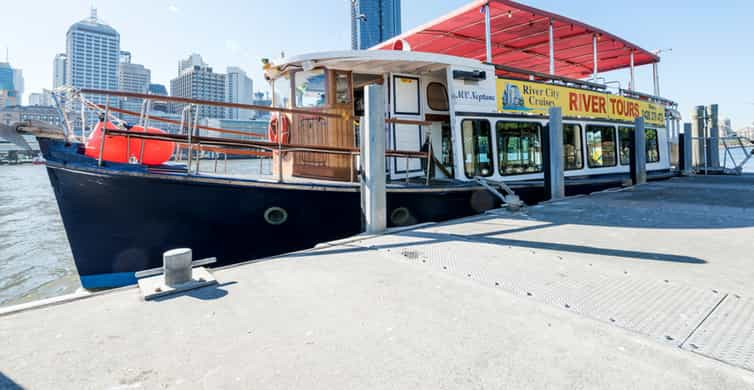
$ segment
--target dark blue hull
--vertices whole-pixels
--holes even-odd
[[[99,168],[93,160],[80,155],[80,146],[40,138],[41,148],[48,162],[48,170],[82,284],[86,288],[107,288],[135,283],[134,272],[160,266],[162,252],[179,247],[191,247],[196,258],[216,257],[220,266],[312,247],[318,243],[346,237],[361,232],[360,194],[357,187],[340,185],[282,184],[248,180],[234,180],[203,176],[192,176],[163,169],[151,169],[140,166],[109,164]],[[483,189],[469,184],[456,184],[439,188],[416,185],[389,191],[387,199],[388,213],[399,208],[409,210],[410,218],[402,218],[400,224],[439,221],[471,215],[498,206],[495,198]],[[568,194],[589,192],[615,186],[624,178],[610,179],[568,187]],[[518,186],[517,191],[525,201],[535,202],[543,198],[541,183]],[[287,221],[278,225],[268,223],[264,213],[271,208],[281,208],[287,212]]]

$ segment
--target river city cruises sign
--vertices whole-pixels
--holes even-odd
[[[665,108],[661,105],[635,99],[574,88],[524,81],[498,78],[497,83],[497,99],[498,111],[504,113],[543,115],[548,115],[549,108],[561,106],[565,117],[580,117],[627,121],[632,121],[639,116],[644,117],[646,123],[661,127],[665,127]]]

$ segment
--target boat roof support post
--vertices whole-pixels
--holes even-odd
[[[659,64],[660,63],[656,62],[652,64],[653,74],[653,80],[654,88],[653,90],[654,96],[660,96],[659,74]]]
[[[598,75],[598,38],[597,34],[593,34],[593,80],[596,82]]]
[[[551,18],[549,24],[549,71],[550,75],[555,75],[555,63],[554,34],[554,30],[553,26],[555,21]]]
[[[633,185],[647,184],[646,161],[646,143],[645,122],[643,117],[635,117],[634,130],[631,142],[630,163],[630,174]]]
[[[485,21],[485,34],[486,56],[486,62],[491,63],[493,62],[492,53],[491,26],[490,13],[490,8],[489,3],[486,3],[483,8],[484,15]]]
[[[384,232],[387,226],[386,185],[385,162],[386,133],[385,128],[385,87],[377,84],[365,86],[365,117],[360,121],[363,125],[360,149],[361,156],[362,172],[360,176],[361,188],[361,199],[362,215],[364,216],[365,232],[371,234],[376,234]]]
[[[635,91],[635,61],[634,50],[630,50],[630,73],[629,90],[631,91]]]
[[[562,199],[565,195],[563,152],[563,134],[562,111],[562,107],[551,107],[549,110],[549,122],[545,133],[543,149],[544,153],[543,160],[545,188],[545,197],[550,200]]]

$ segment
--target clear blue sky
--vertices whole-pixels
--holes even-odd
[[[263,84],[259,59],[265,57],[276,58],[281,51],[292,54],[314,51],[345,49],[350,45],[349,0],[231,0],[95,0],[100,17],[121,32],[121,49],[133,52],[133,61],[151,68],[153,82],[167,84],[175,76],[178,60],[193,52],[200,53],[216,70],[224,72],[226,66],[242,66],[254,80],[256,89],[268,89]],[[648,49],[673,48],[673,52],[664,54],[661,66],[661,94],[679,102],[685,119],[693,105],[716,103],[721,105],[721,115],[732,118],[735,129],[754,122],[754,33],[754,2],[747,0],[639,0],[606,2],[598,1],[526,0],[524,3],[568,16],[602,28]],[[65,33],[71,24],[88,16],[91,0],[4,0],[0,30],[0,48],[9,47],[11,65],[24,70],[26,95],[52,86],[52,59],[56,53],[65,51]],[[404,31],[442,15],[468,2],[464,0],[403,0],[403,27]],[[638,71],[638,90],[652,92],[649,67]],[[609,73],[609,78],[627,83],[628,71]]]

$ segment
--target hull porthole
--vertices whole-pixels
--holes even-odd
[[[403,226],[410,225],[414,219],[411,214],[407,207],[400,207],[393,210],[390,215],[390,220],[393,225],[398,226]]]
[[[270,207],[264,212],[264,217],[267,222],[272,225],[280,225],[286,222],[288,217],[288,213],[285,209],[278,207]]]

